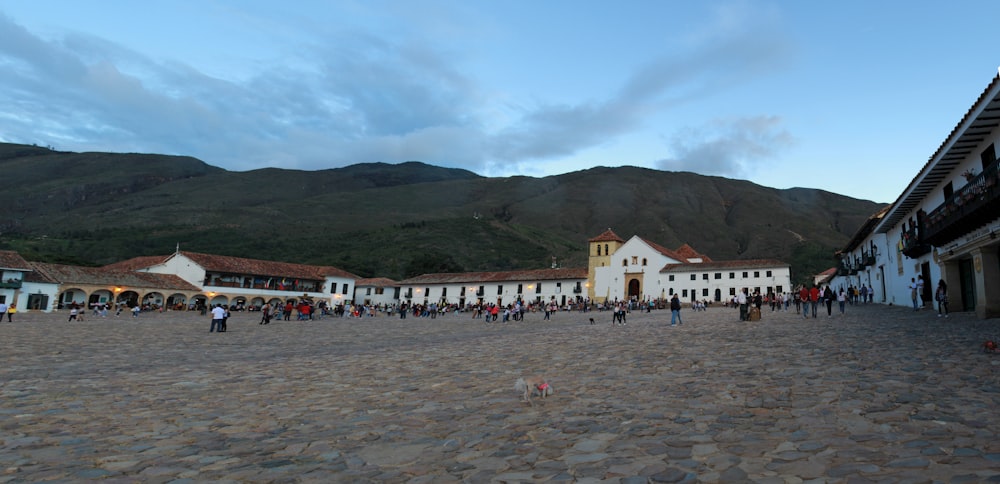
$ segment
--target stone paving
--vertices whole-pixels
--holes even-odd
[[[969,313],[939,319],[933,312],[878,306],[848,306],[847,315],[804,320],[794,313],[764,311],[761,322],[740,323],[735,309],[683,310],[684,325],[669,327],[669,311],[631,312],[626,326],[610,326],[611,313],[558,313],[550,322],[533,313],[523,322],[487,325],[464,314],[431,319],[386,317],[258,324],[255,313],[235,314],[226,333],[208,333],[209,319],[194,313],[147,314],[67,323],[67,313],[22,313],[0,324],[4,362],[0,371],[0,482],[539,482],[832,482],[1000,482],[1000,355],[981,353],[983,339],[1000,337],[1000,320],[978,321]],[[521,374],[545,374],[556,393],[533,407],[521,402],[512,385]]]

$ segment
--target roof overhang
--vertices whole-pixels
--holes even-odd
[[[905,217],[921,204],[934,189],[985,140],[988,135],[1000,125],[1000,74],[997,75],[942,144],[900,196],[891,206],[889,210],[875,229],[875,233],[886,233],[894,227]]]

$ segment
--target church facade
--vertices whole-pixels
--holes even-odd
[[[748,294],[786,293],[792,291],[790,267],[787,263],[770,259],[715,261],[686,244],[676,249],[669,249],[635,235],[626,241],[609,229],[603,233],[589,240],[589,259],[586,284],[588,297],[595,302],[632,300],[637,301],[651,301],[669,299],[676,293],[682,301],[707,300],[715,303],[728,300],[746,288]]]

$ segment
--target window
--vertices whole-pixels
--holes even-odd
[[[561,282],[557,282],[556,285],[556,293],[561,293]]]
[[[622,261],[622,265],[623,267],[627,267],[627,259],[624,259],[623,257]]]
[[[424,289],[424,293],[423,293],[425,298],[429,297],[430,295],[430,289],[426,287]]]
[[[675,276],[673,275],[669,275],[668,277],[668,281],[673,282],[675,280]]]
[[[714,279],[718,280],[722,279],[722,273],[715,273],[714,275]]]
[[[464,297],[466,294],[466,289],[463,285],[460,290],[460,297]]]
[[[682,296],[680,297],[687,298],[688,294],[688,290],[687,289],[683,289],[682,292]]]
[[[638,264],[638,257],[636,256],[632,256],[631,260],[633,265]]]
[[[478,287],[477,296],[483,296],[485,293],[485,289],[482,285]]]
[[[735,274],[734,272],[730,272],[729,275],[729,279],[733,279],[735,278]]]
[[[366,295],[371,295],[372,293],[372,288],[370,287],[368,288],[366,288]]]
[[[995,146],[992,142],[981,154],[981,165],[984,170],[987,167],[992,163],[997,160]]]
[[[404,298],[412,298],[412,292],[413,288],[411,287],[408,287],[406,290]]]
[[[605,244],[604,247],[605,255],[610,255],[609,248],[608,244]]]
[[[953,196],[954,192],[953,184],[950,180],[943,188],[943,192],[945,200],[947,201]]]
[[[441,292],[441,298],[445,298],[447,295],[447,287],[442,287]]]
[[[673,288],[670,288],[668,291],[668,295],[674,295],[674,291]]]
[[[517,294],[522,294],[523,292],[523,284],[518,284],[517,287]]]
[[[703,281],[704,280],[708,280],[709,279],[709,275],[708,273],[704,273],[702,276]]]
[[[702,295],[703,297],[707,297],[709,294],[709,289],[705,288],[702,291]]]
[[[781,285],[777,285],[775,288],[776,293],[781,293],[783,292],[783,288]]]
[[[644,258],[642,260],[642,266],[647,266],[647,260],[648,259]]]
[[[600,256],[601,254],[601,248],[600,244],[597,244],[597,255]]]
[[[743,273],[742,271],[742,278],[748,278],[748,272],[744,271]]]
[[[378,295],[383,295],[384,293],[384,288],[382,287],[376,287],[375,290],[375,294]]]
[[[496,286],[498,287],[497,291],[497,295],[502,295],[503,293],[503,286],[501,285]]]
[[[736,291],[735,287],[733,287],[729,289],[729,294],[730,296],[734,296],[736,295]]]
[[[349,284],[345,283],[342,285],[342,289],[341,294],[348,294],[348,290]]]
[[[759,278],[760,276],[760,272],[758,271],[754,271],[754,278]]]
[[[772,275],[772,271],[768,270],[767,272],[766,270],[766,277],[771,277]]]
[[[536,294],[540,294],[542,291],[542,285],[543,284],[539,283],[536,285],[535,292]]]
[[[694,281],[698,279],[697,278],[696,274],[691,274],[690,276],[690,280]]]

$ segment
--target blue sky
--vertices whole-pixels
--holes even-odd
[[[485,176],[547,176],[599,166],[635,166],[744,179],[775,188],[810,187],[881,202],[893,202],[995,76],[1000,62],[994,42],[1000,2],[840,1],[580,1],[510,2],[407,0],[395,1],[25,0],[0,1],[0,141],[51,146],[59,150],[163,153],[192,156],[235,172],[271,166],[314,171],[365,162],[397,163],[411,160],[467,169]]]

